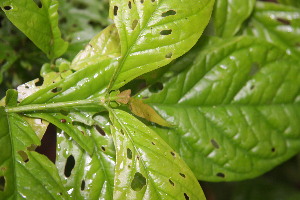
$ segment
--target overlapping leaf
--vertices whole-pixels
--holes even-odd
[[[295,55],[295,57],[299,57],[300,53],[300,14],[300,9],[294,7],[286,6],[279,4],[264,2],[257,2],[256,4],[255,11],[249,22],[248,26],[244,32],[245,34],[249,35],[253,35],[259,38],[263,38],[267,41],[271,42],[279,46],[289,54]]]
[[[205,28],[210,18],[214,0],[201,0],[196,3],[192,1],[184,0],[150,0],[136,1],[110,0],[111,15],[113,18],[119,33],[121,44],[121,50],[122,56],[119,60],[119,63],[110,86],[113,89],[117,89],[137,76],[158,68],[167,64],[172,60],[186,53],[197,41]]]
[[[196,178],[177,153],[176,153],[153,131],[131,115],[121,110],[110,110],[110,117],[112,121],[112,132],[116,149],[115,183],[114,194],[113,198],[116,200],[121,199],[205,199],[204,195]]]
[[[54,0],[41,0],[41,8],[32,0],[21,0],[15,1],[3,0],[0,5],[6,15],[13,24],[19,29],[38,47],[50,58],[54,58],[58,57],[64,53],[69,45],[60,37],[62,36],[58,27],[58,17],[57,13],[58,5],[58,1]]]
[[[1,185],[4,186],[0,192],[0,199],[18,199],[22,198],[33,199],[38,199],[42,196],[47,199],[68,199],[68,196],[62,184],[55,167],[46,157],[34,152],[27,151],[31,146],[40,144],[39,139],[35,134],[28,123],[18,115],[13,113],[7,114],[2,106],[0,109],[0,123],[1,127],[0,138],[1,147],[0,166]]]
[[[249,17],[252,12],[253,9],[256,2],[256,0],[216,0],[215,7],[213,13],[213,22],[215,29],[215,34],[218,36],[223,37],[227,37],[234,36],[239,30],[243,22]]]
[[[153,106],[164,118],[176,128],[154,128],[181,155],[195,173],[198,179],[214,181],[231,180],[239,180],[257,176],[267,171],[299,152],[300,136],[299,116],[300,110],[300,69],[295,60],[286,57],[284,53],[276,47],[262,41],[246,37],[240,37],[225,41],[221,40],[203,49],[190,69],[173,78],[164,85],[164,89],[159,94],[150,94],[150,98],[145,101]]]

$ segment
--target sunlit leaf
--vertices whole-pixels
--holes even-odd
[[[205,199],[203,192],[196,178],[177,153],[171,148],[152,130],[131,115],[121,110],[110,110],[110,117],[112,121],[112,132],[116,149],[116,157],[114,199],[116,200],[121,199]]]

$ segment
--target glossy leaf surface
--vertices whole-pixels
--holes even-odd
[[[112,132],[116,149],[115,183],[114,196],[114,200],[123,199],[205,199],[203,192],[196,178],[177,153],[170,147],[152,130],[131,115],[121,110],[110,110],[110,116],[112,123]]]
[[[299,152],[300,121],[300,76],[300,68],[292,58],[287,59],[284,53],[276,47],[262,41],[251,38],[240,37],[224,41],[217,41],[202,50],[193,64],[189,69],[165,83],[164,88],[159,94],[143,93],[150,98],[146,100],[158,113],[176,128],[154,128],[183,158],[194,172],[198,179],[211,181],[238,180],[255,177],[269,170]]]
[[[64,53],[68,47],[68,43],[64,41],[61,37],[60,31],[58,27],[58,16],[57,12],[58,6],[58,1],[54,0],[41,0],[41,8],[32,0],[21,0],[15,1],[3,0],[0,5],[2,9],[11,22],[20,30],[38,47],[50,58],[54,58],[58,57]]]
[[[277,45],[287,52],[288,54],[292,54],[298,58],[300,54],[300,17],[300,9],[294,7],[286,6],[279,4],[263,2],[257,2],[254,14],[249,23],[247,29],[243,32],[246,34],[255,36],[259,38],[263,38],[268,41]]]
[[[256,2],[256,0],[216,0],[216,1],[213,13],[213,22],[215,29],[215,33],[217,36],[228,37],[234,36],[239,30],[243,22],[249,17],[252,12],[253,9]]]
[[[121,50],[122,56],[119,61],[119,64],[111,84],[112,89],[117,89],[134,78],[140,75],[165,65],[185,53],[196,43],[203,31],[209,21],[214,2],[214,0],[201,0],[196,3],[192,1],[186,0],[181,1],[177,0],[146,0],[140,1],[110,0],[111,16],[115,23],[119,33],[121,45]]]
[[[3,177],[4,181],[4,186],[0,193],[0,199],[20,199],[24,198],[33,199],[39,199],[42,195],[44,199],[68,199],[67,194],[61,182],[54,164],[49,161],[46,157],[35,152],[27,151],[33,145],[39,145],[39,139],[35,134],[28,123],[18,115],[12,113],[8,115],[2,106],[0,109],[0,124],[1,128],[0,135],[1,156],[0,159],[0,177]]]

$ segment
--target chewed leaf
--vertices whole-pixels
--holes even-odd
[[[15,1],[3,0],[0,5],[11,22],[17,27],[38,47],[50,58],[54,58],[58,57],[64,53],[68,47],[68,43],[64,41],[61,37],[60,31],[58,27],[58,16],[57,12],[58,6],[58,0],[41,0],[41,7],[38,7],[33,0],[21,0]]]
[[[214,2],[214,0],[201,0],[196,2],[187,0],[146,0],[140,1],[126,0],[110,0],[111,17],[113,18],[119,33],[121,45],[121,50],[122,56],[119,62],[118,70],[116,70],[114,79],[111,83],[112,89],[116,89],[138,76],[145,73],[170,63],[174,59],[186,53],[198,40],[209,20]]]
[[[110,116],[112,123],[111,127],[116,149],[116,160],[115,175],[114,200],[133,199],[205,199],[203,192],[196,178],[177,153],[162,140],[155,132],[131,115],[121,110],[110,110]]]

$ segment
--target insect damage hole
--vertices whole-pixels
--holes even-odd
[[[169,178],[169,182],[173,187],[175,185],[173,181],[170,179]]]
[[[101,146],[102,151],[105,152],[106,150],[107,149],[103,146]]]
[[[168,29],[170,30],[162,30],[160,33],[160,35],[170,35],[172,33],[172,29]]]
[[[211,139],[211,144],[217,149],[219,149],[220,148],[218,143],[213,139]]]
[[[141,173],[137,172],[136,172],[133,179],[131,183],[131,188],[135,191],[140,191],[146,184],[146,179]]]
[[[220,172],[216,174],[218,177],[225,178],[225,174]]]
[[[97,131],[98,132],[103,136],[107,136],[106,135],[105,131],[100,127],[101,126],[95,125],[95,128]]]
[[[70,155],[67,159],[66,166],[65,164],[64,174],[66,177],[70,177],[72,171],[75,165],[75,160],[73,156],[74,155]]]
[[[282,18],[276,18],[277,21],[285,25],[290,25],[291,24],[290,20]]]
[[[184,192],[184,196],[186,200],[189,200],[190,199],[188,195],[185,193]]]
[[[1,190],[3,193],[4,189],[5,191],[6,181],[4,176],[0,176],[0,192]]]
[[[173,54],[172,53],[171,51],[170,53],[166,54],[165,57],[166,58],[171,58]]]
[[[81,190],[82,192],[85,188],[85,180],[82,180],[81,185]]]
[[[173,151],[170,152],[173,157],[177,157],[176,156],[175,152],[171,152]]]
[[[138,20],[135,19],[132,23],[132,27],[131,27],[133,31],[135,29],[138,23]]]
[[[128,3],[128,8],[131,9],[132,8],[132,4],[130,0]]]
[[[57,93],[63,90],[62,89],[61,87],[57,87],[51,90],[52,93]]]
[[[132,153],[131,149],[127,148],[127,157],[128,159],[132,159]]]
[[[181,173],[178,174],[184,178],[186,178],[185,174]]]
[[[165,17],[173,15],[176,15],[176,11],[172,10],[168,10],[167,12],[162,13],[162,15],[160,16]]]
[[[12,6],[4,6],[4,8],[3,6],[4,10],[6,10],[7,11],[12,9]]]
[[[114,6],[113,12],[115,17],[116,15],[117,17],[118,11],[118,6]]]

